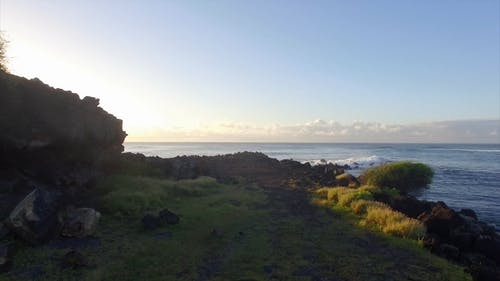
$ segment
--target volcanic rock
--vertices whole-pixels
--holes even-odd
[[[49,191],[39,188],[37,188],[25,197],[16,207],[11,213],[5,222],[6,226],[18,237],[31,244],[38,244],[46,240],[58,229],[59,225],[58,213],[61,202],[61,195],[59,192]]]

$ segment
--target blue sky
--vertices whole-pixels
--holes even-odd
[[[489,120],[487,132],[490,141],[498,140],[499,122],[490,122],[500,118],[500,0],[409,1],[158,1],[44,1],[0,0],[0,28],[11,42],[8,50],[10,72],[29,77],[38,77],[52,86],[71,90],[83,96],[99,96],[103,107],[123,120],[131,140],[171,140],[174,135],[180,140],[223,140],[227,138],[237,141],[239,135],[251,134],[257,140],[271,128],[301,126],[321,121],[346,127],[375,123],[387,126],[410,126],[457,120]],[[322,141],[337,141],[340,132],[333,132],[330,138]],[[275,140],[287,141],[295,137],[288,135],[278,136]],[[360,136],[348,135],[346,141]]]

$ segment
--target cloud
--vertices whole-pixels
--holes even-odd
[[[273,124],[262,126],[244,123],[232,122],[200,126],[194,129],[186,128],[178,128],[154,130],[139,133],[131,132],[127,141],[217,141],[252,142],[423,142],[468,143],[499,143],[500,120],[466,120],[444,121],[414,124],[388,124],[373,122],[356,121],[349,124],[342,124],[334,120],[318,120],[290,125]]]

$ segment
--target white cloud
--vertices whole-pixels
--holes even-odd
[[[132,132],[126,141],[210,141],[259,142],[438,142],[461,143],[467,142],[474,143],[500,143],[498,132],[500,128],[500,120],[468,120],[444,121],[405,125],[397,124],[386,124],[375,122],[368,122],[356,121],[350,124],[342,124],[334,120],[323,120],[319,119],[314,121],[290,125],[272,124],[264,126],[258,126],[251,124],[235,122],[227,122],[210,125],[204,125],[194,129],[180,128],[157,130],[152,130],[140,133]]]

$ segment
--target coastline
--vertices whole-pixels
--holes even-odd
[[[222,144],[218,143],[179,143],[168,143],[142,143],[138,146],[125,143],[125,151],[142,153],[148,156],[157,156],[169,158],[181,155],[211,155],[233,153],[239,151],[259,151],[279,160],[292,159],[301,162],[320,163],[321,158],[334,164],[355,164],[359,165],[358,169],[351,169],[349,172],[357,176],[367,168],[391,161],[401,161],[408,160],[425,163],[432,166],[436,173],[433,182],[428,189],[424,189],[414,196],[422,199],[432,201],[443,201],[455,209],[468,208],[476,210],[481,219],[494,224],[500,231],[500,207],[497,203],[500,199],[497,183],[500,178],[500,166],[495,159],[500,156],[500,144],[489,145],[435,144],[418,144],[414,145],[402,144],[314,144],[300,143],[282,145],[271,143],[261,143],[257,144],[241,143]],[[488,152],[492,149],[499,152]]]
[[[312,165],[287,159],[278,160],[262,153],[246,152],[215,156],[180,156],[169,159],[122,152],[126,134],[122,128],[122,121],[99,107],[99,100],[91,97],[79,98],[76,94],[50,87],[37,79],[27,79],[2,73],[0,81],[4,103],[0,104],[3,115],[0,125],[4,129],[0,135],[1,168],[0,179],[1,220],[0,229],[0,280],[50,279],[56,276],[68,281],[82,275],[96,280],[125,278],[124,274],[137,277],[147,274],[153,280],[161,280],[167,274],[170,280],[208,280],[218,277],[237,278],[257,279],[328,279],[365,280],[373,278],[403,280],[470,280],[470,275],[457,266],[416,247],[416,242],[387,236],[358,227],[355,221],[332,210],[311,204],[311,190],[326,186],[342,186],[346,189],[360,187],[360,180],[345,173],[349,167],[331,164]],[[482,251],[468,258],[468,270],[479,280],[498,275],[496,252],[490,257],[498,239],[480,222],[468,220],[441,204],[427,204],[403,195],[385,202],[395,208],[402,202],[425,208],[429,221],[444,219],[434,212],[436,205],[454,222],[447,231],[465,227],[459,234],[471,234],[469,225],[480,228],[472,238],[481,242]],[[431,247],[438,247],[437,253],[461,262],[464,250],[440,236],[439,248],[435,239],[430,241]]]

